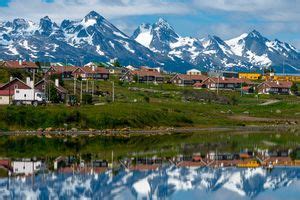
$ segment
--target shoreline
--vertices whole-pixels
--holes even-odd
[[[247,125],[245,126],[232,126],[200,127],[165,127],[161,128],[141,129],[133,129],[129,128],[119,129],[90,130],[65,130],[43,131],[32,131],[28,130],[12,131],[0,131],[0,136],[11,136],[26,135],[30,136],[37,135],[64,135],[68,136],[69,135],[73,136],[76,135],[81,136],[93,134],[91,135],[116,135],[116,136],[125,134],[128,135],[143,135],[147,134],[152,135],[171,134],[178,133],[191,133],[207,131],[208,132],[237,131],[242,131],[245,133],[249,132],[264,131],[288,131],[289,129],[300,130],[300,126],[298,125]]]

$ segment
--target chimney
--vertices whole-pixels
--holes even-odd
[[[30,85],[29,86],[34,89],[34,82],[32,81],[30,81]]]
[[[55,79],[55,86],[58,87],[59,87],[59,79]]]
[[[276,81],[277,85],[280,85],[279,81]]]
[[[225,77],[223,75],[222,80],[225,80]]]
[[[11,77],[10,75],[10,81],[14,80],[13,79],[12,75]]]
[[[26,85],[31,86],[31,82],[30,77],[26,77]]]
[[[95,71],[96,66],[94,65],[92,65],[92,71]]]
[[[20,58],[19,63],[19,65],[22,66],[22,60]]]

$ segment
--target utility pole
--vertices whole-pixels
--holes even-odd
[[[114,85],[114,81],[112,81],[112,102],[116,101],[115,100],[115,96]]]
[[[92,82],[92,96],[94,96],[94,79]]]
[[[220,74],[218,74],[218,78],[217,89],[217,95],[219,95],[219,88],[220,78]]]
[[[88,94],[88,78],[86,81],[86,91]]]
[[[82,85],[82,79],[81,82],[81,86],[80,99],[81,104],[82,102],[82,88],[83,90]]]
[[[76,95],[76,77],[74,75],[74,95]]]

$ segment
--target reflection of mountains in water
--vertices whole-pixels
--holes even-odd
[[[18,199],[28,197],[31,199],[68,199],[72,198],[113,199],[140,199],[144,197],[150,199],[171,198],[175,192],[190,191],[198,191],[204,193],[217,193],[226,190],[238,196],[252,198],[257,196],[267,190],[274,190],[289,186],[300,179],[300,168],[277,168],[269,172],[261,168],[251,169],[221,168],[222,169],[202,168],[186,168],[167,167],[154,171],[133,171],[129,172],[123,171],[112,177],[110,172],[99,174],[81,174],[77,175],[67,174],[49,174],[36,176],[33,181],[32,177],[24,178],[13,178],[8,181],[8,179],[0,179],[0,199]]]

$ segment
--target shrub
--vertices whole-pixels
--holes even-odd
[[[93,102],[92,95],[90,94],[84,94],[82,97],[82,102],[85,104],[92,104]]]

